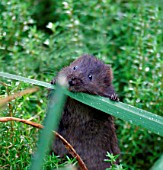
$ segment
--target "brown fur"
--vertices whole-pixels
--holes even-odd
[[[68,98],[64,108],[58,131],[75,149],[81,157],[85,163],[89,170],[103,170],[110,166],[110,164],[103,161],[106,159],[106,153],[107,151],[115,155],[120,153],[116,136],[113,117],[100,111],[88,106],[81,103],[73,99]],[[109,97],[110,99],[118,101],[118,98],[114,91],[112,84],[112,71],[110,66],[104,64],[103,62],[92,56],[85,55],[72,62],[69,66],[62,69],[54,80],[52,80],[52,85],[57,81],[59,77],[64,76],[68,85],[70,91],[77,92],[82,92]],[[57,154],[61,156],[68,154],[65,148],[61,142],[57,139],[56,139],[53,146],[53,151]]]

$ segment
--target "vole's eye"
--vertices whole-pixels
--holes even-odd
[[[92,75],[90,74],[89,73],[88,77],[91,81],[92,79]]]
[[[74,65],[73,70],[75,70],[79,67],[77,66],[75,66]]]

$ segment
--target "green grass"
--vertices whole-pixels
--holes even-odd
[[[49,82],[56,73],[64,66],[83,53],[90,53],[105,61],[107,64],[111,64],[114,72],[114,85],[117,92],[120,96],[121,101],[162,116],[163,105],[162,64],[161,58],[163,53],[162,48],[162,32],[161,7],[157,7],[156,3],[143,3],[139,0],[126,2],[121,0],[91,1],[87,2],[83,0],[76,1],[68,0],[68,7],[60,1],[49,0],[45,2],[42,0],[37,4],[38,1],[29,1],[11,0],[9,4],[8,0],[3,0],[0,4],[0,71],[5,71],[14,74]],[[160,156],[163,149],[162,138],[150,132],[126,122],[116,119],[117,132],[120,146],[122,153],[122,162],[125,167],[129,169],[149,169]],[[0,137],[0,169],[28,169],[31,160],[31,156],[35,150],[38,137],[38,130],[23,124],[15,122],[0,123],[1,136]],[[43,122],[45,116],[47,101],[47,90],[41,87],[39,92],[15,100],[0,111],[0,116],[13,116],[26,119],[30,119],[39,123]],[[0,85],[0,97],[4,97],[18,91],[29,87],[28,84],[0,79],[1,82],[5,82],[8,86]],[[44,167],[50,168],[54,166],[52,159],[53,157],[47,157]],[[46,27],[49,22],[53,23],[52,30]],[[54,162],[58,160],[54,158]]]

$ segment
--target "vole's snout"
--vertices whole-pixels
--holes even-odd
[[[79,78],[72,76],[73,77],[68,77],[68,83],[70,87],[73,86],[79,86],[82,82]]]
[[[74,77],[70,78],[69,77],[68,82],[69,86],[73,86],[77,84],[77,79]]]

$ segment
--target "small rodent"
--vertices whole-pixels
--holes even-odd
[[[114,124],[114,119],[112,116],[88,106],[80,102],[68,97],[63,111],[58,130],[59,135],[60,134],[71,144],[87,166],[88,170],[104,170],[110,166],[109,162],[104,162],[104,158],[105,160],[107,151],[115,155],[120,154]],[[111,67],[105,64],[93,56],[83,55],[68,66],[64,68],[58,73],[57,77],[52,80],[50,84],[55,84],[57,80],[61,77],[65,78],[68,85],[68,89],[73,92],[82,92],[97,95],[108,97],[112,100],[118,101],[119,100],[116,94],[112,85],[112,79],[113,79]],[[53,145],[53,151],[58,155],[63,156],[68,153],[63,144],[56,138]]]

